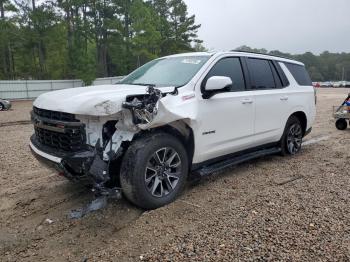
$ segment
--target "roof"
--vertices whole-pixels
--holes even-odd
[[[215,54],[217,52],[191,52],[189,53],[183,53],[177,54],[166,56],[166,58],[176,57],[180,57],[197,56],[211,56]]]
[[[293,59],[286,57],[276,55],[259,53],[257,52],[251,52],[245,51],[233,50],[232,53],[244,54],[246,56],[252,57],[259,56],[257,57],[262,57],[274,60],[297,64],[304,65],[303,63]]]
[[[288,58],[274,55],[258,53],[254,52],[238,51],[221,51],[219,52],[200,52],[184,53],[167,56],[167,58],[174,57],[196,56],[210,56],[231,55],[242,56],[258,58],[263,58],[273,60],[290,63],[302,65],[304,65],[304,64],[298,61]]]

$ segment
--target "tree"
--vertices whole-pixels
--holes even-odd
[[[195,25],[195,15],[188,16],[187,5],[181,0],[170,0],[169,3],[170,9],[169,14],[170,32],[169,51],[175,53],[179,52],[194,51],[191,45],[194,41],[194,43],[202,43],[202,41],[198,40],[197,32],[201,25]]]
[[[200,43],[196,43],[193,48],[195,52],[206,52],[208,51],[207,48]]]
[[[261,49],[252,48],[248,46],[244,45],[242,46],[241,46],[235,49],[235,50],[248,52],[252,52],[264,54],[267,54],[268,52],[267,50],[263,48]]]
[[[161,20],[157,16],[154,10],[149,6],[143,3],[143,1],[139,0],[135,0],[132,5],[130,11],[131,21],[131,35],[132,51],[134,59],[136,58],[136,66],[138,67],[143,64],[157,57],[160,53],[160,48],[161,34],[157,30],[157,23]]]
[[[23,55],[30,58],[28,60],[30,67],[25,66],[20,68],[30,72],[22,72],[36,79],[45,79],[49,78],[49,74],[47,70],[47,51],[46,47],[47,41],[56,41],[53,39],[48,39],[47,34],[54,28],[58,21],[58,18],[55,13],[54,6],[49,2],[45,2],[38,5],[35,0],[33,0],[29,5],[27,1],[16,2],[18,7],[17,20],[20,26],[21,36],[19,40],[22,42],[19,48],[25,49],[26,53]]]
[[[169,54],[194,50],[193,44],[197,49],[202,48],[197,37],[197,31],[200,26],[195,24],[195,16],[188,16],[187,7],[183,1],[179,0],[61,0],[54,1],[44,0],[17,0],[11,4],[13,0],[0,0],[0,79],[14,79],[18,78],[31,79],[55,79],[80,78],[87,84],[97,77],[124,75],[152,59]]]
[[[13,56],[13,49],[14,35],[17,28],[14,25],[12,19],[6,16],[6,12],[16,11],[15,6],[7,0],[0,0],[0,53],[0,58],[2,62],[2,66],[0,68],[0,77],[6,77],[9,79],[14,79],[15,75],[15,66]]]

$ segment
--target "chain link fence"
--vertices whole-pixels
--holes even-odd
[[[13,100],[20,99],[33,99],[44,93],[57,90],[72,88],[81,87],[85,84],[80,80],[12,80],[0,80],[0,98]],[[103,78],[99,78],[94,81],[92,85],[102,85],[115,84],[123,78],[121,75],[117,77]]]

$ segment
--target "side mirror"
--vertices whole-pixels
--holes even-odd
[[[233,82],[232,82],[231,78],[222,76],[213,76],[208,79],[205,87],[205,91],[216,91],[221,90],[228,87],[232,86]]]
[[[210,98],[224,89],[231,87],[233,84],[231,78],[222,76],[212,76],[214,77],[210,77],[207,81],[205,87],[203,91],[203,95],[202,95],[204,99],[208,99]]]

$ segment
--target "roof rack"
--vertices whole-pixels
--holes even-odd
[[[296,61],[298,61],[294,59],[289,57],[276,55],[264,53],[256,52],[252,51],[236,50],[231,50],[231,52],[238,52],[247,53],[256,54],[269,56],[281,58],[291,60]]]

